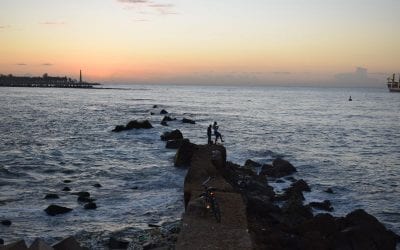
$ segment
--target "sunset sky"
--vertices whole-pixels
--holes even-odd
[[[332,84],[345,79],[355,83],[359,80],[373,84],[383,84],[388,74],[400,72],[400,0],[394,0],[195,0],[11,0],[2,0],[0,7],[0,73],[19,75],[41,75],[46,72],[50,75],[59,75],[77,78],[81,68],[87,80],[111,83],[228,84]],[[369,74],[362,75],[363,70],[356,72],[357,66],[368,69]]]

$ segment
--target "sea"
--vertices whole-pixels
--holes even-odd
[[[127,230],[148,228],[150,223],[158,225],[179,220],[183,212],[183,183],[186,170],[173,167],[174,149],[167,149],[159,137],[163,132],[178,129],[191,141],[198,144],[207,144],[207,126],[217,120],[229,161],[242,165],[248,158],[266,165],[279,156],[289,161],[299,170],[293,177],[307,181],[313,191],[306,193],[306,202],[330,200],[334,208],[333,215],[344,216],[355,209],[363,209],[375,216],[389,228],[400,235],[400,94],[388,92],[386,88],[347,88],[247,86],[110,85],[103,89],[14,88],[2,87],[0,93],[0,220],[11,220],[12,226],[0,226],[0,236],[7,244],[21,238],[31,243],[38,236],[52,243],[71,235],[106,238],[113,233]],[[123,125],[133,119],[149,119],[155,128],[124,131],[119,133],[111,132],[116,125]],[[99,207],[95,210],[86,210],[71,192],[88,191]],[[43,211],[50,203],[73,208],[70,213],[51,217]],[[162,109],[168,110],[170,116],[178,118],[166,127],[160,125]],[[268,180],[278,193],[291,182]],[[43,199],[48,192],[58,194],[61,199],[53,200]],[[184,118],[194,119],[197,124],[185,124],[180,121]],[[328,188],[333,188],[334,194],[323,192]],[[70,192],[62,191],[66,187],[70,187]],[[98,182],[102,187],[93,187]]]

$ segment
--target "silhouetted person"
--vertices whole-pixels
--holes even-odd
[[[352,101],[351,95],[349,98],[349,101]]]
[[[224,142],[223,138],[222,140],[222,135],[218,132],[219,126],[218,127],[217,122],[214,122],[213,127],[215,138],[215,145],[217,142],[218,138],[220,138],[221,142]]]
[[[211,145],[212,143],[212,138],[211,140],[212,132],[211,128],[212,130],[212,126],[211,123],[207,129],[208,144]]]

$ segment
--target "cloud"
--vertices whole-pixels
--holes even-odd
[[[148,3],[151,1],[147,0],[117,0],[118,2],[125,3],[133,4],[140,3]]]
[[[49,63],[45,63],[41,64],[41,66],[53,66],[53,64]]]
[[[0,25],[0,29],[6,29],[12,27],[9,25]]]
[[[42,22],[39,24],[44,25],[63,25],[66,23],[62,21],[44,21],[46,22]]]
[[[283,72],[278,71],[276,72],[272,72],[273,74],[278,75],[290,75],[291,73],[292,72],[281,71]]]
[[[27,66],[27,64],[23,63],[18,63],[15,65],[20,66]]]
[[[340,85],[351,86],[376,86],[379,82],[377,79],[369,77],[368,69],[360,67],[357,67],[355,71],[355,72],[342,73],[335,75],[335,83]]]
[[[117,2],[125,4],[125,9],[133,10],[137,10],[139,15],[140,14],[147,13],[146,11],[143,11],[143,9],[147,10],[152,13],[156,12],[156,14],[163,15],[174,15],[179,14],[173,9],[175,9],[175,5],[170,3],[160,3],[155,1],[147,0],[117,0]]]

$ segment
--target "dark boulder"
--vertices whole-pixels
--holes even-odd
[[[88,197],[81,196],[80,195],[77,199],[78,202],[82,202],[87,203],[95,201],[96,199]]]
[[[335,217],[329,214],[317,214],[315,217],[308,220],[303,223],[297,228],[297,232],[301,235],[303,235],[307,233],[307,232],[311,232],[313,231],[318,232],[324,237],[329,237],[333,235],[339,231],[339,228],[337,223]]]
[[[9,220],[2,220],[1,223],[2,225],[7,226],[11,226],[12,222]]]
[[[190,142],[189,139],[180,139],[176,140],[168,140],[166,144],[166,148],[173,149],[177,149],[182,145],[183,141]]]
[[[396,244],[398,240],[398,236],[391,231],[386,229],[384,225],[378,221],[375,217],[365,212],[364,210],[358,209],[348,214],[340,223],[340,232],[331,237],[332,247],[334,249],[352,249],[356,250],[367,249],[396,249]]]
[[[45,199],[59,199],[59,196],[57,194],[51,193],[50,194],[46,194],[44,198]]]
[[[34,241],[29,248],[29,250],[52,250],[54,249],[43,240],[39,238],[35,239]]]
[[[289,162],[280,158],[273,160],[272,166],[267,164],[262,166],[261,174],[266,175],[272,177],[278,178],[286,176],[292,174],[297,171],[295,167]]]
[[[246,160],[246,161],[244,165],[244,167],[254,169],[254,168],[258,168],[262,166],[261,164],[254,161],[250,159]]]
[[[175,130],[168,132],[164,132],[160,137],[162,141],[175,140],[183,139],[183,135],[180,130]]]
[[[49,206],[44,210],[48,215],[53,216],[60,214],[63,214],[72,211],[73,209],[52,204],[52,205]]]
[[[158,108],[158,105],[153,105],[153,108]]]
[[[1,250],[5,249],[3,250],[28,250],[28,249],[24,240],[21,240],[19,241],[5,245],[1,247],[0,248]]]
[[[155,115],[155,113],[154,112],[150,112],[150,115]]]
[[[168,112],[164,109],[163,108],[160,112],[160,114],[168,114]]]
[[[334,210],[332,206],[331,207],[331,202],[329,200],[325,200],[322,202],[310,202],[309,205],[313,208],[320,210],[328,211],[330,212]]]
[[[120,132],[126,130],[126,127],[123,125],[118,125],[111,131],[114,132]]]
[[[4,240],[0,238],[0,245],[3,245],[4,244]]]
[[[177,150],[174,161],[174,165],[177,167],[188,167],[190,164],[193,154],[196,149],[196,145],[187,141],[182,141],[182,143],[178,150]]]
[[[143,121],[136,120],[132,120],[126,125],[126,129],[149,129],[153,128],[153,127],[149,121],[150,120],[141,120]]]
[[[161,121],[160,125],[161,124],[163,126],[168,126],[168,123],[165,121]]]
[[[291,187],[297,189],[295,190],[301,191],[310,192],[311,190],[308,184],[302,179],[299,180],[291,184]]]
[[[98,183],[95,183],[94,185],[93,183],[93,187],[99,188],[103,186],[102,185]]]
[[[71,183],[73,181],[69,180],[63,180],[63,183]]]
[[[324,192],[331,194],[335,193],[334,192],[332,188],[326,188],[328,189],[324,190]]]
[[[81,247],[79,242],[73,237],[72,236],[65,239],[54,245],[53,246],[54,250],[83,250],[86,248]]]
[[[68,187],[64,187],[62,190],[63,191],[65,191],[68,192],[72,190]]]
[[[176,118],[172,118],[169,116],[163,116],[165,117],[161,120],[167,122],[169,121],[173,121],[177,119]]]
[[[129,241],[120,239],[117,239],[113,237],[111,237],[109,241],[109,243],[108,245],[110,249],[127,249],[129,244]]]
[[[182,124],[183,123],[195,124],[196,122],[195,121],[191,119],[183,118],[182,120]]]
[[[88,192],[83,191],[81,192],[75,192],[70,194],[72,195],[76,195],[80,197],[90,197],[90,193]]]
[[[90,202],[84,205],[84,209],[96,209],[97,207],[96,203],[92,202]]]

